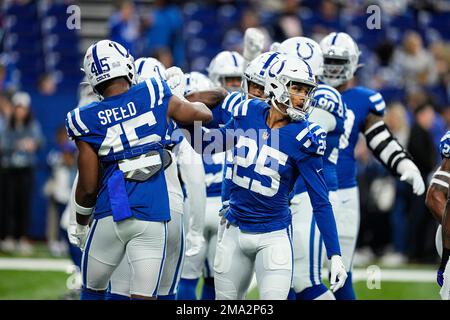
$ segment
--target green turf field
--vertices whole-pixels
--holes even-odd
[[[20,271],[0,270],[0,299],[62,299],[69,292],[66,288],[66,284],[69,274],[62,272]],[[380,291],[376,289],[372,290],[367,289],[365,281],[356,282],[355,288],[358,299],[385,299],[389,300],[404,299],[439,299],[439,289],[436,283],[431,283],[382,282]],[[256,288],[248,294],[248,299],[258,299],[258,294]]]

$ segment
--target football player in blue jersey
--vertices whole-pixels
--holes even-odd
[[[323,283],[321,274],[323,246],[322,237],[316,224],[310,199],[305,183],[300,175],[295,186],[290,206],[292,214],[294,258],[293,289],[295,293],[295,299],[304,300],[335,300],[334,296]],[[336,194],[338,188],[337,167],[340,145],[345,144],[347,140],[344,128],[344,123],[346,115],[346,107],[342,101],[340,93],[334,88],[320,83],[314,93],[313,98],[318,102],[307,120],[317,123],[327,133],[325,153],[323,157],[324,175],[325,181],[329,190],[329,197],[335,213],[340,202]],[[293,37],[282,42],[277,50],[287,55],[294,55],[306,61],[316,75],[321,75],[323,71],[323,58],[322,51],[318,43],[311,39],[304,37]]]
[[[440,166],[434,174],[430,182],[426,197],[426,204],[440,225],[437,230],[436,237],[436,248],[441,258],[441,263],[437,273],[437,282],[442,287],[440,292],[442,299],[446,300],[450,299],[450,267],[447,266],[450,254],[450,216],[447,211],[448,193],[450,182],[450,131],[448,131],[442,138],[440,142],[440,153],[443,160]]]
[[[90,46],[85,55],[83,65],[89,84],[102,99],[67,113],[66,125],[69,136],[75,140],[79,151],[78,164],[79,175],[75,195],[75,205],[77,225],[75,236],[83,249],[82,274],[83,285],[81,293],[81,299],[104,299],[109,277],[126,254],[132,268],[132,274],[130,286],[131,297],[138,299],[154,299],[158,289],[165,256],[167,236],[167,223],[170,219],[169,202],[166,183],[162,169],[165,157],[163,147],[166,143],[166,134],[170,117],[182,124],[188,124],[194,121],[210,121],[212,114],[203,103],[192,103],[174,96],[166,83],[157,77],[148,79],[137,86],[133,57],[119,44],[109,40],[102,40]],[[93,214],[92,228],[88,227]]]
[[[192,251],[200,250],[203,235],[197,231],[203,230],[206,192],[204,186],[205,175],[200,155],[196,154],[190,145],[185,139],[174,137],[170,144],[164,147],[173,159],[168,167],[164,171],[168,191],[171,219],[167,227],[167,245],[165,261],[157,294],[159,300],[174,300],[181,273],[185,251],[185,234],[183,221],[184,197],[181,185],[178,176],[182,177],[188,198],[191,219],[187,241],[190,245]],[[128,260],[125,256],[111,276],[109,288],[106,300],[130,299],[130,286],[131,272]],[[173,74],[173,68],[167,69],[157,60],[153,58],[140,58],[135,61],[138,82],[142,82],[152,77],[157,77],[166,82],[166,73]],[[173,121],[169,124],[168,141],[175,127]],[[177,67],[175,71],[182,72]],[[169,78],[169,87],[171,86]]]
[[[291,215],[288,202],[290,193],[298,176],[303,175],[310,196],[318,226],[323,236],[328,256],[331,260],[331,287],[338,289],[345,283],[346,275],[341,258],[334,217],[323,175],[322,156],[325,150],[325,133],[318,125],[305,121],[311,102],[311,95],[316,85],[315,78],[308,64],[302,60],[294,57],[287,57],[275,63],[269,69],[265,84],[265,92],[270,98],[269,104],[259,99],[252,99],[241,102],[233,111],[233,118],[222,128],[206,132],[202,146],[193,145],[198,152],[210,150],[215,153],[232,147],[234,161],[229,209],[225,212],[223,217],[225,228],[219,230],[217,250],[214,264],[216,293],[216,299],[244,299],[255,269],[261,299],[286,299],[291,285],[293,258],[291,222]],[[187,127],[193,134],[200,134],[198,128]]]
[[[320,43],[324,57],[324,66],[323,75],[318,78],[323,82],[335,88],[341,93],[343,102],[347,105],[347,117],[344,125],[346,131],[350,132],[347,146],[343,145],[339,155],[337,172],[339,189],[337,193],[341,203],[335,212],[337,226],[344,264],[349,275],[346,284],[340,291],[335,293],[336,299],[356,299],[352,285],[352,262],[358,234],[360,217],[359,206],[359,195],[356,177],[357,170],[354,152],[360,132],[364,134],[369,148],[380,162],[395,175],[412,186],[414,194],[419,195],[423,194],[425,190],[425,184],[417,167],[406,150],[392,135],[383,120],[385,108],[385,103],[381,94],[368,88],[354,85],[353,78],[357,69],[360,52],[356,43],[348,34],[341,32],[333,32],[325,37]]]

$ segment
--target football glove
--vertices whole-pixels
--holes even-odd
[[[186,247],[187,249],[185,253],[186,256],[194,256],[200,253],[201,250],[205,243],[205,240],[203,234],[201,234],[192,230],[190,230],[187,235],[186,238]]]
[[[425,185],[419,170],[415,164],[409,159],[403,159],[399,164],[398,169],[401,175],[400,180],[406,182],[411,185],[413,189],[413,193],[417,195],[422,195],[425,191]]]
[[[264,35],[261,31],[256,28],[249,28],[245,31],[244,38],[244,43],[243,56],[246,61],[249,62],[256,58],[262,52],[264,44]]]
[[[330,270],[331,268],[330,289],[331,289],[333,293],[343,287],[348,276],[343,263],[342,260],[341,256],[337,255],[333,255],[331,258],[331,265]]]
[[[84,250],[85,245],[89,231],[89,225],[85,225],[75,224],[77,225],[71,224],[68,228],[68,232],[69,242],[74,245],[78,247],[82,250]]]
[[[172,93],[176,96],[184,101],[187,101],[184,97],[186,81],[185,83],[185,76],[181,69],[177,67],[174,66],[167,69],[165,73],[167,79],[167,83],[170,88]]]

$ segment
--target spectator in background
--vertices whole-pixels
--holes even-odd
[[[155,8],[150,13],[145,21],[146,31],[146,41],[145,56],[155,56],[155,51],[162,48],[168,48],[172,53],[174,65],[183,68],[186,62],[185,57],[183,37],[183,17],[180,9],[168,0],[155,0]]]
[[[51,96],[55,94],[57,90],[57,86],[55,77],[52,74],[48,73],[43,73],[39,78],[37,83],[37,87],[40,94],[44,96]]]
[[[407,88],[415,88],[418,86],[434,85],[437,81],[437,71],[435,61],[432,55],[424,48],[421,35],[414,31],[407,31],[403,39],[403,43],[401,48],[398,48],[394,54],[393,63],[400,67],[402,78],[404,79],[404,83]]]
[[[407,262],[407,251],[408,247],[407,230],[407,213],[409,209],[409,201],[412,196],[409,185],[405,182],[395,179],[395,197],[394,206],[390,213],[390,238],[393,248],[389,248],[381,258],[383,265],[392,266],[397,266]],[[407,145],[410,134],[410,127],[407,120],[406,108],[401,103],[392,103],[387,109],[385,116],[385,122],[391,131],[394,137],[398,140],[401,145]]]
[[[5,194],[7,189],[6,178],[6,171],[4,167],[2,159],[3,157],[3,150],[2,139],[0,138],[0,243],[5,239],[7,232],[6,228],[8,223],[5,206],[6,196]],[[5,96],[0,96],[0,137],[3,137],[5,133],[13,111],[13,107],[9,99]],[[0,251],[3,246],[0,245]]]
[[[139,36],[140,25],[138,17],[136,13],[133,1],[116,1],[117,5],[117,10],[111,17],[109,21],[110,39],[119,43],[129,50],[132,55],[136,55],[136,42]]]
[[[261,26],[257,12],[259,12],[253,8],[248,8],[250,9],[245,10],[241,18],[240,24],[240,28],[234,28],[226,32],[224,38],[222,47],[226,50],[232,51],[236,51],[242,53],[243,49],[244,36],[245,32],[248,28],[258,28],[264,35],[264,41],[263,52],[268,50],[272,42],[271,38],[267,29]]]
[[[283,1],[283,5],[279,14],[274,20],[274,23],[269,27],[273,40],[280,42],[292,37],[303,36],[303,30],[301,22],[299,17],[300,5],[300,1],[296,0],[287,0]]]
[[[32,252],[32,248],[30,244],[27,240],[27,233],[31,208],[33,177],[34,168],[36,163],[36,152],[43,142],[43,138],[39,124],[33,119],[30,109],[31,100],[29,95],[24,92],[17,92],[12,98],[14,109],[7,128],[0,138],[3,152],[2,164],[6,172],[5,182],[8,187],[5,194],[6,198],[5,208],[6,220],[8,221],[6,239],[2,245],[2,249],[6,251],[11,251],[17,248],[21,254],[28,254]]]
[[[343,28],[340,22],[339,15],[339,8],[336,1],[330,0],[322,0],[320,6],[318,13],[314,17],[309,27],[312,28],[312,34],[314,38],[323,36],[335,31],[342,31]]]
[[[48,164],[51,169],[51,175],[46,185],[45,192],[49,199],[50,207],[47,226],[48,230],[48,234],[47,238],[50,251],[54,256],[62,256],[67,250],[67,236],[66,231],[60,228],[60,220],[69,200],[72,186],[77,171],[76,162],[76,147],[74,143],[68,139],[65,127],[59,127],[56,133],[56,147],[49,152],[47,159]]]
[[[435,262],[435,258],[434,240],[436,227],[436,223],[431,215],[425,205],[425,194],[421,196],[411,196],[409,218],[409,242],[410,246],[409,251],[409,257],[412,262]],[[415,163],[419,169],[425,182],[429,182],[428,176],[432,173],[436,163],[436,150],[430,130],[432,126],[435,116],[435,112],[431,104],[426,103],[417,107],[414,111],[415,121],[414,125],[412,126],[407,149],[411,154]]]

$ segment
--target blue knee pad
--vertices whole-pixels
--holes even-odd
[[[181,278],[179,284],[176,297],[177,300],[197,300],[196,292],[197,284],[199,279],[185,279]]]
[[[123,295],[112,293],[111,292],[107,292],[106,295],[106,300],[114,300],[118,301],[119,300],[130,300],[130,297]]]
[[[157,300],[175,300],[175,294],[171,294],[169,295],[158,295]]]
[[[337,300],[354,300],[356,299],[355,294],[352,283],[352,274],[350,271],[343,287],[335,292],[334,294]]]
[[[318,284],[320,285],[315,285],[311,287],[305,289],[299,293],[296,293],[296,300],[313,300],[320,296],[329,290],[328,289],[324,284]]]
[[[204,282],[202,290],[201,300],[215,300],[215,293],[214,278],[210,277],[206,278],[204,278]]]
[[[106,294],[105,290],[101,292],[90,290],[84,287],[82,287],[80,294],[80,300],[105,300]]]
[[[294,289],[292,288],[291,288],[288,294],[287,300],[296,300],[296,294]]]

